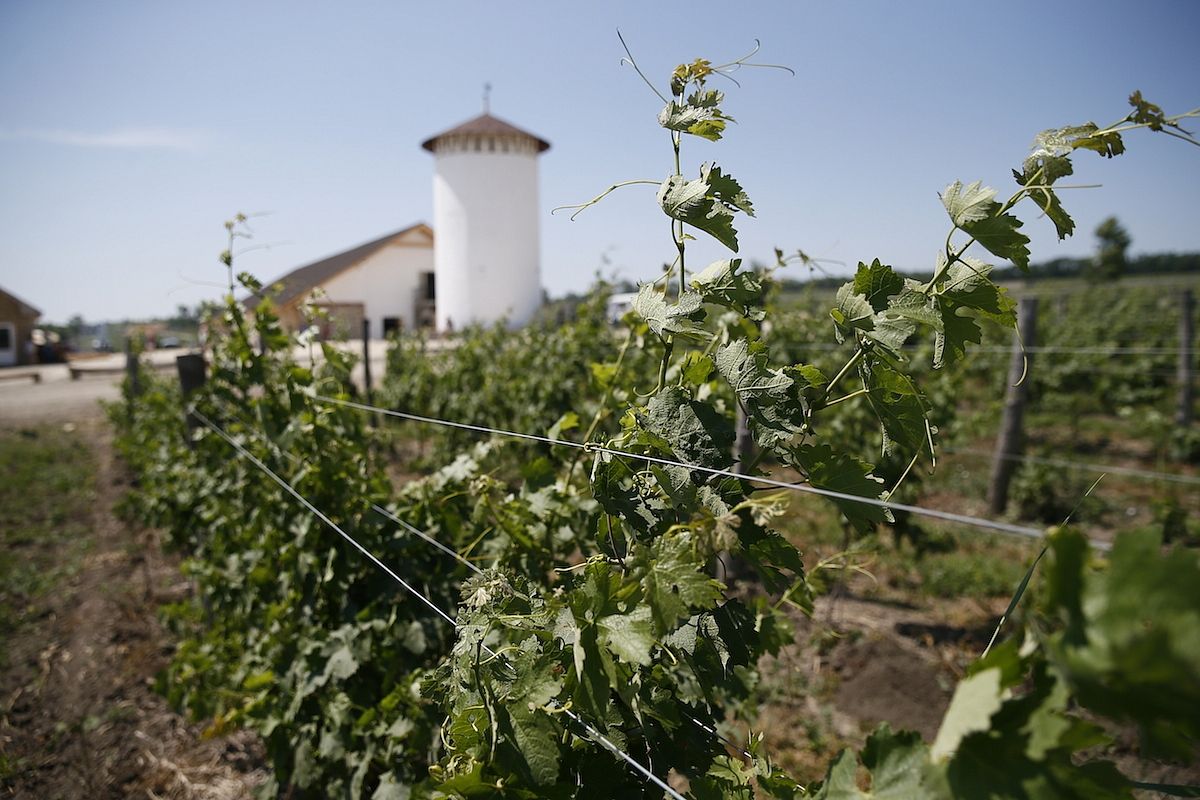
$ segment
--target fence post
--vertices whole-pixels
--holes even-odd
[[[186,412],[186,419],[188,430],[188,441],[191,445],[191,432],[200,425],[199,421],[191,412],[188,402],[190,396],[206,383],[206,363],[202,354],[184,354],[176,357],[176,365],[180,383],[181,395]]]
[[[1036,343],[1037,297],[1027,296],[1020,299],[1018,311],[1018,334],[1014,339],[1008,373],[1006,393],[1001,423],[993,457],[992,474],[988,495],[989,510],[992,515],[1002,514],[1007,504],[1009,484],[1016,469],[1017,459],[1023,448],[1023,418],[1027,397],[1033,358],[1033,354],[1021,347],[1032,348]]]
[[[131,397],[137,397],[141,392],[139,372],[139,359],[134,346],[133,336],[126,338],[126,370],[129,386],[129,392]]]
[[[373,405],[373,385],[369,345],[370,341],[370,322],[369,318],[364,317],[362,324],[362,356],[364,372],[364,396],[366,405]],[[368,421],[371,427],[376,427],[378,421],[375,413],[371,412],[368,416]]]
[[[1195,312],[1194,297],[1191,289],[1184,289],[1180,298],[1181,310],[1179,325],[1179,347],[1177,371],[1178,395],[1178,404],[1176,418],[1178,426],[1185,428],[1190,426],[1193,420],[1194,394],[1194,318]]]
[[[367,317],[362,320],[362,356],[364,371],[364,394],[367,404],[373,403],[372,390],[372,378],[369,348],[370,336],[370,321]]]
[[[125,399],[127,421],[132,426],[135,416],[135,401],[141,392],[139,372],[139,358],[136,352],[132,336],[126,336],[126,361],[125,368],[128,393]],[[77,380],[79,373],[72,370],[72,378]]]

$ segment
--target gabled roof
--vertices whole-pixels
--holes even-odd
[[[419,223],[362,244],[348,250],[298,268],[268,284],[270,296],[281,307],[305,295],[337,275],[362,262],[378,251],[412,233],[422,233],[432,241],[434,231],[426,223]],[[244,301],[247,308],[255,308],[261,297],[256,293]]]
[[[486,113],[440,133],[424,141],[421,146],[428,151],[433,152],[434,146],[439,139],[450,137],[469,136],[518,136],[534,140],[537,144],[539,152],[544,152],[550,148],[550,144],[546,141],[505,121]]]
[[[41,317],[41,311],[35,307],[1,288],[0,289],[0,294],[13,302],[24,315],[33,318]]]

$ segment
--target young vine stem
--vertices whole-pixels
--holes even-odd
[[[672,235],[678,254],[679,277],[678,298],[682,298],[686,284],[686,277],[685,254],[686,245],[684,223],[679,221],[676,229],[676,222],[672,219]],[[682,134],[676,131],[671,131],[671,137],[674,156],[675,176],[682,179],[681,160],[681,152]]]
[[[653,185],[658,186],[662,182],[646,179],[634,179],[616,183],[612,185],[598,195],[583,203],[558,206],[551,210],[552,215],[562,210],[571,209],[577,209],[568,219],[573,222],[583,211],[594,205],[617,189],[633,185]]]
[[[598,407],[583,437],[584,442],[590,441],[605,413],[608,405],[614,393],[617,381],[621,373],[626,354],[634,336],[634,332],[632,328],[628,331],[619,351],[613,375]],[[573,456],[567,471],[567,483],[569,484],[573,478],[575,468],[584,450],[578,450]]]
[[[864,388],[855,391],[829,402],[825,403],[824,408],[829,408],[858,396],[868,393],[868,389]]]
[[[669,103],[667,99],[654,85],[641,70],[633,56],[619,29],[617,29],[617,35],[626,55],[623,61],[629,64],[641,78],[655,95],[664,103]]]
[[[856,366],[865,354],[865,348],[860,344],[854,353],[825,388],[820,399],[822,404],[832,391],[832,390],[847,373]]]

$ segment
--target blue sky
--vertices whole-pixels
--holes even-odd
[[[727,90],[726,110],[738,120],[722,143],[687,142],[685,173],[712,159],[741,180],[759,215],[741,223],[741,256],[768,261],[775,245],[853,264],[876,257],[903,269],[927,269],[949,228],[936,195],[948,182],[981,180],[1006,192],[1034,134],[1045,127],[1119,119],[1134,88],[1172,113],[1200,106],[1195,50],[1200,4],[1193,2],[821,3],[309,2],[5,2],[0,3],[0,285],[41,308],[48,320],[149,316],[219,295],[222,279],[223,220],[238,211],[271,211],[254,223],[258,242],[272,247],[244,255],[238,266],[265,278],[432,216],[430,155],[418,147],[423,138],[479,113],[483,82],[493,84],[492,111],[553,143],[541,162],[543,282],[553,295],[586,287],[598,268],[631,279],[651,278],[674,251],[650,186],[624,189],[571,223],[551,207],[585,200],[616,180],[665,177],[671,166],[670,141],[654,121],[660,104],[629,68],[620,65],[619,27],[646,73],[662,85],[673,64],[700,56],[724,62],[763,42],[759,60],[789,65],[798,74],[746,69]],[[1035,260],[1089,253],[1098,221],[1115,213],[1132,233],[1134,252],[1200,250],[1200,148],[1149,133],[1130,137],[1127,154],[1111,162],[1082,153],[1073,181],[1104,186],[1064,196],[1080,233],[1060,245],[1047,221],[1025,210]],[[719,246],[699,243],[692,264],[723,256]]]

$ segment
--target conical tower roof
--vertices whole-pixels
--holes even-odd
[[[438,134],[422,142],[421,146],[431,152],[436,152],[437,143],[443,140],[492,136],[497,137],[518,137],[531,140],[536,143],[539,153],[550,149],[550,144],[546,141],[486,112],[476,117]]]

